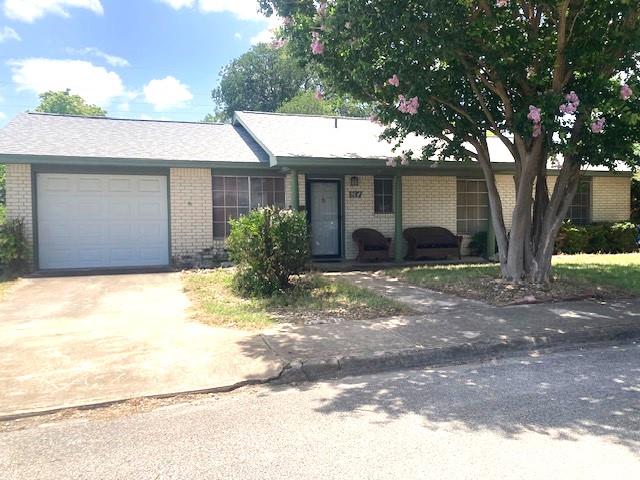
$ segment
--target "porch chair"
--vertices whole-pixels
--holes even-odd
[[[375,261],[390,261],[390,252],[391,239],[386,238],[379,232],[373,229],[365,228],[355,230],[352,234],[352,238],[358,246],[358,254],[356,261],[360,262]]]
[[[403,236],[408,244],[408,252],[405,258],[406,260],[433,259],[445,259],[450,256],[455,256],[461,259],[461,252],[462,236],[457,236],[447,229],[442,227],[417,227],[407,229],[403,232]]]

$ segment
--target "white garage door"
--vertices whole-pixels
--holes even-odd
[[[48,174],[37,174],[37,203],[39,268],[46,269],[152,266],[168,265],[168,236],[167,181],[165,176],[81,174]]]

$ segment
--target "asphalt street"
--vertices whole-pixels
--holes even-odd
[[[17,421],[0,426],[0,470],[2,479],[332,479],[540,479],[640,478],[640,345],[618,345],[578,351],[531,355],[484,364],[379,374],[310,384],[247,388],[228,394],[189,397]]]

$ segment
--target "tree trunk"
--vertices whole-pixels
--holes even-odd
[[[529,282],[543,284],[551,282],[551,262],[554,251],[555,240],[577,189],[580,171],[578,165],[568,156],[559,174],[551,199],[549,195],[546,172],[547,156],[543,141],[535,141],[529,150],[521,150],[524,155],[518,161],[519,166],[515,179],[516,202],[512,217],[511,230],[507,233],[503,219],[501,200],[495,184],[495,177],[492,170],[483,168],[483,172],[487,183],[492,219],[498,245],[502,277],[512,283]]]

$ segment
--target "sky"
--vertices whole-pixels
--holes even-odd
[[[109,116],[126,118],[198,121],[215,109],[209,93],[218,84],[220,69],[259,41],[268,41],[277,19],[267,19],[257,12],[257,0],[0,0],[0,128],[19,112],[35,109],[39,102],[38,94],[50,90],[69,89],[89,102],[105,108]]]

